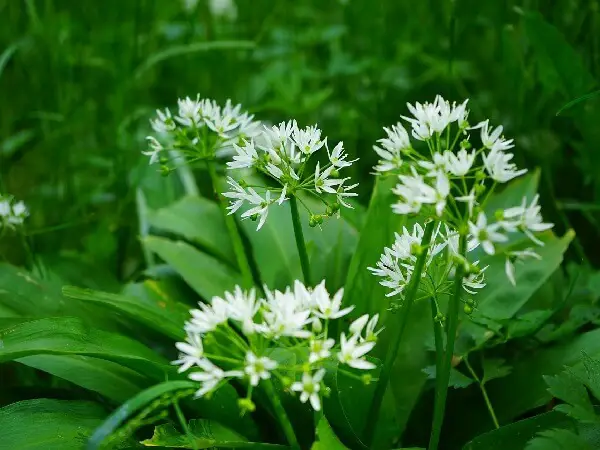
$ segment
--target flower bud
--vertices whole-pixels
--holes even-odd
[[[169,158],[165,156],[161,156],[159,159],[159,163],[162,165],[166,165],[169,161]]]
[[[465,314],[469,315],[472,314],[473,310],[473,307],[467,304],[465,304],[463,309],[464,309]]]
[[[369,374],[363,374],[361,378],[363,383],[366,385],[368,385],[370,384],[372,380],[372,376]]]
[[[309,219],[309,226],[315,228],[317,224],[316,216],[315,215],[311,215]]]
[[[238,182],[238,183],[242,188],[246,188],[247,186],[247,184],[245,180],[244,179],[240,179]]]
[[[169,175],[171,171],[171,170],[168,166],[164,165],[161,165],[160,167],[160,171],[161,175],[165,177]]]
[[[238,400],[238,406],[240,409],[241,415],[243,415],[247,412],[254,412],[256,408],[255,404],[254,404],[250,398],[242,398]]]
[[[504,211],[501,209],[499,209],[495,211],[494,215],[497,221],[503,221],[504,219]]]
[[[467,150],[471,148],[472,146],[468,139],[463,139],[460,144],[460,148],[463,149]]]
[[[335,178],[339,178],[339,174],[340,175],[338,170],[334,168],[330,173],[331,177]]]
[[[288,388],[292,385],[293,381],[292,379],[286,376],[283,376],[281,379],[282,385],[283,383],[284,388]]]
[[[337,202],[335,202],[331,204],[331,208],[333,212],[334,213],[340,210],[340,204]]]

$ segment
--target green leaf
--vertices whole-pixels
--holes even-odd
[[[159,299],[147,296],[133,297],[123,295],[78,288],[71,286],[65,286],[62,293],[67,297],[102,305],[122,313],[139,322],[174,339],[181,340],[186,336],[183,328],[184,323],[189,317],[189,308],[182,304],[165,297]],[[146,280],[143,285],[160,293],[160,288],[154,280]]]
[[[524,450],[592,450],[592,447],[581,437],[572,431],[564,429],[551,429],[540,432],[535,438],[528,442],[528,443]]]
[[[94,429],[106,415],[105,411],[96,403],[84,401],[69,401],[46,399],[33,399],[15,403],[0,409],[0,446],[5,449],[58,450],[81,450]]]
[[[186,243],[181,241],[174,241],[149,235],[143,242],[147,247],[174,268],[191,287],[203,298],[209,300],[214,296],[222,296],[224,292],[233,289],[235,285],[242,285],[241,275],[221,262]]]
[[[342,444],[331,428],[325,416],[321,416],[316,431],[317,437],[317,441],[312,445],[311,450],[345,450],[349,448]]]
[[[486,203],[485,210],[486,215],[493,217],[497,210],[503,210],[509,207],[520,205],[524,197],[530,202],[537,193],[540,177],[540,171],[537,169],[532,172],[513,180],[509,183],[501,190],[492,195]]]
[[[246,438],[215,421],[200,419],[194,419],[189,422],[188,427],[189,431],[193,436],[193,443],[188,434],[177,431],[174,426],[170,424],[160,425],[155,427],[153,435],[151,439],[147,439],[141,442],[144,446],[151,447],[186,448],[192,449],[233,448],[243,448],[259,450],[267,450],[286,449],[287,447],[281,445],[262,443],[249,442]]]
[[[141,411],[144,408],[154,402],[158,403],[157,408],[160,406],[168,406],[170,403],[169,397],[175,393],[183,391],[187,391],[191,395],[197,388],[198,384],[190,381],[169,381],[151,387],[139,393],[125,402],[105,419],[95,430],[87,444],[87,450],[94,450],[100,448],[102,442],[117,431],[121,425]]]
[[[577,420],[588,422],[596,422],[598,419],[595,414],[594,408],[591,402],[586,387],[568,370],[553,376],[545,376],[544,379],[549,387],[548,391],[554,396],[567,403],[555,406],[555,410],[562,412]]]
[[[508,376],[493,381],[487,386],[488,394],[493,405],[500,422],[506,422],[530,410],[541,406],[550,401],[552,397],[548,392],[543,379],[543,375],[553,375],[563,371],[565,366],[570,367],[576,375],[585,371],[581,355],[583,351],[592,356],[600,355],[600,330],[595,330],[583,334],[567,343],[522,353],[515,358],[508,361],[513,368],[512,372]]]
[[[173,371],[164,359],[139,342],[118,334],[90,328],[79,318],[63,317],[59,318],[48,318],[23,322],[4,329],[0,331],[0,362],[9,361],[27,356],[45,354],[56,355],[78,355],[95,357],[115,362],[157,379],[164,378],[165,374]]]
[[[545,239],[545,245],[537,250],[541,260],[532,260],[517,266],[516,277],[516,286],[512,286],[507,280],[504,270],[505,257],[501,255],[485,256],[480,262],[481,267],[490,266],[486,272],[486,286],[478,296],[478,308],[476,316],[481,315],[496,320],[510,319],[519,311],[560,265],[563,259],[563,255],[574,236],[574,231],[568,231],[563,238],[558,239],[553,237]]]
[[[456,389],[461,388],[465,388],[472,384],[474,380],[455,369],[451,369],[450,376],[448,386]],[[434,380],[436,377],[436,365],[432,365],[424,368],[423,371],[427,376],[428,379]]]
[[[549,412],[531,418],[519,421],[481,435],[472,440],[463,447],[463,450],[496,450],[519,449],[524,448],[528,441],[536,435],[539,431],[551,428],[566,428],[572,426],[572,421],[561,414],[556,412]]]
[[[482,384],[486,383],[493,379],[502,378],[509,375],[512,369],[510,366],[506,365],[506,360],[499,358],[485,358],[482,363],[483,371]]]
[[[200,245],[219,258],[231,264],[235,264],[235,256],[220,208],[216,203],[202,197],[194,196],[185,196],[176,202],[164,208],[149,212],[148,221],[153,228],[173,233],[181,236],[188,240]]]
[[[600,90],[596,90],[596,91],[583,95],[577,98],[570,101],[559,109],[556,114],[556,116],[560,115],[562,112],[586,100],[588,100],[599,95],[600,95]]]
[[[590,390],[596,399],[600,401],[600,358],[591,358],[586,352],[582,352],[582,357],[583,363],[585,370],[585,375],[578,377]]]
[[[149,379],[137,372],[110,361],[91,357],[75,355],[36,355],[20,358],[15,361],[28,366],[46,372],[89,390],[96,392],[120,404],[150,384]]]
[[[594,82],[594,78],[586,68],[580,56],[556,27],[545,20],[540,12],[526,12],[523,17],[524,29],[531,46],[538,69],[539,79],[547,90],[551,92],[558,88],[563,95],[567,98],[577,97],[587,92]]]

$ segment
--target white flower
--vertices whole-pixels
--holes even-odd
[[[543,242],[536,238],[533,234],[533,232],[541,232],[552,228],[555,225],[551,223],[544,223],[541,214],[540,215],[541,208],[538,203],[539,199],[539,195],[536,194],[532,200],[530,205],[528,207],[526,197],[524,197],[520,206],[507,209],[504,213],[504,218],[515,218],[516,220],[515,225],[520,227],[529,238],[538,245],[544,246]]]
[[[302,153],[309,155],[322,148],[326,143],[325,141],[320,139],[321,135],[321,130],[316,127],[318,126],[310,126],[303,129],[298,128],[295,120],[292,132],[292,139],[295,144]]]
[[[382,158],[374,168],[377,171],[384,172],[400,168],[402,164],[402,152],[411,149],[410,139],[406,130],[400,122],[389,129],[384,127],[384,130],[389,137],[377,140],[381,147],[375,145],[373,148],[378,155]]]
[[[467,195],[456,197],[455,198],[456,201],[461,202],[467,203],[468,211],[470,217],[473,213],[474,206],[478,205],[478,202],[476,201],[477,197],[475,190],[475,188],[473,188]]]
[[[332,299],[326,289],[325,284],[325,280],[324,280],[315,287],[312,293],[312,296],[316,305],[315,315],[320,318],[325,320],[330,319],[337,319],[346,315],[354,309],[354,304],[344,309],[340,309],[344,291],[343,287],[338,290]]]
[[[191,127],[196,127],[200,125],[202,117],[200,112],[201,108],[200,97],[198,93],[196,100],[192,100],[189,96],[184,99],[178,99],[178,113],[179,115],[175,117],[175,120],[184,126]]]
[[[233,148],[236,153],[237,154],[233,155],[232,161],[226,163],[229,169],[234,169],[249,168],[254,166],[259,160],[259,156],[255,148],[254,141],[244,141],[244,146],[239,146],[233,143]]]
[[[174,121],[168,108],[163,112],[157,109],[156,112],[158,117],[150,120],[151,127],[158,133],[167,133],[176,129],[176,124]]]
[[[232,0],[209,0],[208,4],[211,14],[216,17],[222,17],[231,21],[234,21],[237,17],[238,12],[236,3]]]
[[[335,340],[330,338],[323,340],[311,340],[309,346],[310,351],[309,358],[309,363],[313,363],[327,358],[332,355],[330,351],[335,344]]]
[[[11,209],[11,205],[9,200],[1,200],[0,203],[0,216],[5,217],[9,217],[12,213]]]
[[[507,253],[507,257],[505,263],[505,272],[508,279],[514,287],[516,286],[515,267],[514,262],[521,262],[527,258],[532,258],[536,259],[541,260],[541,256],[531,249],[529,248],[521,251],[513,251]]]
[[[248,210],[242,214],[241,218],[246,218],[254,216],[258,216],[259,218],[257,229],[257,232],[263,226],[265,222],[268,215],[268,209],[271,203],[271,193],[267,189],[264,200],[253,188],[249,188],[248,191],[250,195],[246,199],[250,204],[258,205]],[[227,194],[222,194],[225,196]]]
[[[355,192],[351,192],[351,190],[357,187],[358,183],[348,186],[344,186],[343,183],[350,178],[344,178],[339,185],[336,192],[336,198],[339,203],[345,207],[353,209],[352,205],[344,200],[347,197],[355,197],[359,195]]]
[[[180,365],[178,371],[179,373],[184,372],[194,365],[197,365],[203,357],[204,353],[201,336],[200,334],[192,333],[188,332],[187,337],[185,342],[177,342],[175,345],[177,349],[181,352],[178,360],[172,362],[173,365]]]
[[[195,309],[191,310],[192,320],[186,324],[186,328],[189,332],[203,334],[213,331],[219,325],[227,321],[229,313],[229,309],[226,301],[219,297],[213,297],[210,305],[202,303],[199,304],[200,309]]]
[[[244,203],[248,199],[249,195],[244,188],[242,188],[232,177],[227,177],[227,182],[233,191],[228,192],[221,194],[225,197],[233,199],[230,204],[227,208],[229,210],[229,214],[235,213]]]
[[[487,155],[483,154],[483,160],[484,166],[489,176],[494,180],[501,183],[504,183],[527,172],[527,169],[517,170],[516,165],[510,162],[515,155],[492,149]]]
[[[343,143],[339,142],[330,153],[326,143],[329,160],[333,167],[342,168],[351,166],[353,162],[357,161],[359,159],[348,161],[345,159],[349,156],[344,152]]]
[[[254,289],[250,289],[249,291],[243,291],[240,287],[236,285],[233,293],[225,292],[225,297],[229,314],[229,318],[239,322],[242,324],[242,330],[244,334],[249,335],[255,332],[255,324],[253,320],[259,309],[260,305],[256,298],[256,294]]]
[[[433,154],[433,161],[423,160],[418,162],[418,165],[428,170],[425,176],[436,177],[441,176],[446,176],[446,170],[447,160],[444,154],[437,152]]]
[[[470,294],[475,295],[476,293],[475,289],[481,289],[487,285],[484,281],[485,277],[484,272],[489,266],[486,266],[477,273],[471,273],[467,276],[463,278],[462,286],[464,290]],[[470,265],[476,267],[479,262],[478,260]]]
[[[494,242],[507,242],[508,237],[498,232],[500,228],[498,224],[487,225],[487,216],[482,212],[480,212],[477,219],[477,223],[469,222],[469,229],[474,241],[476,245],[480,244],[486,253],[492,255],[495,253]]]
[[[489,120],[485,120],[469,129],[481,129],[481,140],[485,148],[494,151],[504,151],[514,147],[513,140],[505,140],[501,135],[503,130],[503,126],[499,126],[495,129],[489,127]]]
[[[246,355],[246,364],[244,368],[244,371],[249,378],[251,386],[257,386],[261,379],[265,380],[271,377],[270,371],[274,370],[277,366],[277,362],[267,357],[257,357],[252,351],[248,351]]]
[[[324,368],[316,371],[313,376],[309,373],[304,373],[301,382],[294,382],[291,386],[291,391],[300,392],[300,401],[305,404],[308,399],[315,412],[321,410],[321,403],[319,393],[320,389],[320,385],[325,373]]]
[[[149,164],[153,164],[157,162],[160,156],[160,152],[163,150],[163,146],[152,136],[147,136],[146,139],[148,140],[150,147],[150,151],[142,151],[143,155],[150,156]]]
[[[383,329],[382,327],[377,331],[375,331],[379,317],[379,314],[375,314],[374,316],[369,319],[369,314],[365,314],[351,323],[349,330],[353,335],[358,335],[361,342],[366,341],[372,341],[376,340],[377,336]],[[363,339],[362,332],[366,325],[365,335]]]
[[[465,149],[460,149],[456,155],[454,153],[447,151],[444,154],[446,161],[446,166],[447,170],[455,176],[462,177],[468,173],[472,166],[474,162],[476,154],[475,152],[468,153]]]
[[[267,172],[275,178],[277,179],[281,179],[281,178],[284,174],[282,170],[278,167],[271,163],[268,163],[265,168],[266,168]]]
[[[436,215],[441,216],[446,205],[446,200],[450,191],[450,184],[448,179],[445,174],[438,172],[436,179],[436,184],[435,188],[423,183],[420,188],[421,192],[416,201],[423,204],[435,204]]]
[[[206,394],[214,390],[222,380],[228,377],[243,378],[243,372],[235,370],[233,371],[224,371],[209,360],[205,358],[199,361],[197,365],[204,371],[200,372],[194,372],[189,375],[189,378],[195,381],[198,381],[202,383],[200,389],[196,392],[195,397],[198,398],[202,397]]]
[[[372,350],[375,345],[373,341],[358,343],[359,335],[353,335],[348,340],[343,332],[340,337],[340,351],[338,354],[338,358],[340,362],[356,369],[367,370],[374,369],[376,365],[362,358],[371,350]]]
[[[261,146],[265,151],[274,150],[271,154],[274,158],[280,158],[277,154],[283,147],[289,147],[294,145],[291,138],[294,128],[298,128],[295,121],[290,121],[288,122],[281,122],[278,126],[268,127],[265,126],[263,135],[266,141],[265,145]],[[279,165],[279,161],[275,160],[274,163]]]
[[[320,164],[321,163],[317,162],[315,173],[315,177],[314,184],[316,192],[320,193],[323,192],[334,194],[336,194],[336,190],[335,187],[341,184],[343,181],[339,179],[328,179],[334,169],[334,166],[330,166],[330,167],[321,172],[320,169]]]
[[[413,167],[411,167],[412,175],[399,175],[400,183],[391,191],[400,197],[400,200],[391,206],[394,212],[401,215],[419,212],[423,203],[420,201],[422,189],[425,184],[421,175],[418,174]]]
[[[301,298],[296,297],[295,293],[288,289],[284,292],[268,290],[265,286],[265,292],[267,299],[264,303],[265,307],[262,314],[265,322],[256,326],[256,329],[265,336],[277,339],[283,336],[293,337],[306,339],[311,337],[312,333],[305,328],[311,321],[310,315],[311,310],[303,306]]]

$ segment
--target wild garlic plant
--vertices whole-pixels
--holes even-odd
[[[380,330],[376,330],[378,315],[360,317],[350,324],[347,334],[342,332],[337,340],[329,336],[330,324],[343,318],[353,310],[354,306],[342,307],[343,288],[330,296],[323,281],[312,289],[298,280],[284,291],[264,289],[265,297],[260,299],[254,288],[246,291],[237,286],[232,292],[225,292],[224,297],[213,297],[210,304],[200,303],[200,308],[191,311],[192,318],[185,324],[187,340],[176,344],[180,352],[179,359],[173,362],[181,372],[188,371],[190,379],[201,383],[195,397],[208,396],[226,383],[233,382],[246,386],[246,396],[238,402],[242,413],[254,411],[253,392],[261,387],[266,394],[292,448],[299,448],[294,431],[272,383],[273,378],[290,394],[297,394],[301,403],[308,403],[316,412],[322,409],[322,396],[327,394],[328,388],[325,376],[328,371],[344,370],[337,365],[366,371],[376,368],[374,364],[365,357],[375,346]]]
[[[502,136],[503,126],[491,127],[487,119],[471,127],[468,121],[467,101],[457,105],[437,96],[432,103],[407,105],[411,115],[402,117],[411,127],[410,135],[402,123],[384,129],[387,135],[373,148],[381,158],[375,168],[378,174],[398,177],[399,182],[393,190],[398,200],[392,207],[394,214],[417,216],[422,222],[415,225],[412,232],[405,228],[395,235],[395,240],[391,247],[385,249],[375,267],[369,268],[375,276],[382,277],[381,284],[390,289],[389,296],[400,296],[400,303],[406,310],[402,320],[407,318],[412,302],[419,296],[432,299],[432,313],[435,327],[446,327],[446,348],[443,355],[439,351],[435,412],[430,449],[437,448],[458,321],[460,301],[465,301],[465,312],[470,313],[476,304],[472,297],[465,299],[465,292],[471,296],[485,286],[485,270],[471,254],[505,255],[505,273],[511,284],[516,285],[515,263],[531,258],[540,258],[534,248],[545,245],[534,233],[551,229],[553,224],[542,221],[537,194],[531,199],[523,198],[519,204],[490,214],[486,211],[488,199],[499,186],[525,173],[527,169],[519,169],[512,161],[514,156],[509,150],[514,147],[513,140]],[[372,417],[376,417],[389,379],[389,371],[394,361],[404,324],[397,329],[387,356],[372,407]],[[531,245],[523,250],[510,250],[502,247],[512,235],[524,235]],[[450,297],[448,310],[445,317],[440,311],[437,299],[444,294]],[[471,142],[471,131],[479,132],[480,143],[476,145]],[[442,349],[441,333],[436,333],[436,348]]]
[[[322,138],[322,132],[317,126],[299,127],[294,119],[271,127],[265,127],[251,139],[245,140],[242,145],[234,144],[235,153],[232,160],[226,164],[230,170],[254,169],[268,178],[277,186],[273,187],[263,184],[256,185],[246,182],[242,177],[237,181],[232,177],[228,177],[229,191],[223,194],[231,200],[229,210],[231,215],[244,206],[248,208],[240,217],[258,220],[257,231],[263,226],[267,218],[269,210],[274,204],[281,205],[289,199],[297,245],[301,260],[305,283],[310,284],[308,261],[298,209],[298,201],[309,214],[309,225],[313,227],[323,223],[324,219],[335,215],[339,217],[341,207],[352,208],[347,198],[358,196],[353,190],[358,184],[350,184],[350,178],[341,176],[341,172],[357,160],[350,160],[341,141],[331,149],[326,138]],[[315,211],[299,196],[302,192],[318,199],[324,205],[320,211]],[[327,160],[323,163],[317,159],[313,172],[308,162],[326,152]]]
[[[240,104],[235,105],[229,100],[222,106],[212,99],[202,98],[198,94],[195,99],[188,97],[177,100],[178,110],[174,116],[168,108],[156,111],[156,117],[149,121],[156,135],[147,137],[150,149],[141,153],[149,157],[150,164],[160,163],[162,173],[167,175],[179,165],[184,164],[204,163],[216,198],[222,209],[225,221],[234,250],[238,266],[243,277],[245,286],[249,287],[254,284],[251,267],[237,226],[233,218],[228,216],[225,204],[219,195],[218,164],[233,152],[234,145],[241,144],[259,133],[261,126],[260,122],[254,120],[254,116],[243,110]]]

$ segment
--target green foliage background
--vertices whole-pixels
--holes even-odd
[[[377,157],[371,148],[385,127],[398,121],[406,102],[432,100],[437,93],[456,102],[468,97],[473,121],[488,117],[516,141],[515,162],[532,170],[490,201],[497,208],[540,190],[545,220],[556,222],[554,233],[545,233],[543,259],[520,270],[517,289],[507,288],[501,262],[489,257],[488,287],[480,294],[478,311],[461,325],[456,354],[471,363],[474,375],[461,363],[453,375],[442,448],[487,449],[499,442],[512,442],[513,449],[553,442],[554,448],[583,448],[591,442],[580,428],[582,417],[596,426],[600,351],[600,286],[598,240],[600,229],[600,94],[600,9],[597,0],[515,1],[237,0],[237,19],[212,16],[206,0],[187,13],[179,1],[139,0],[91,2],[60,0],[0,0],[0,190],[25,201],[31,210],[27,237],[36,263],[10,235],[0,239],[0,431],[16,449],[26,435],[43,448],[80,448],[91,435],[92,446],[109,437],[119,446],[135,448],[131,433],[141,427],[145,445],[185,446],[187,438],[170,423],[150,428],[154,412],[176,394],[188,394],[194,387],[168,365],[190,305],[231,288],[240,278],[217,205],[212,200],[206,173],[181,171],[163,179],[142,155],[153,109],[174,106],[176,98],[194,94],[241,103],[261,119],[275,122],[295,118],[303,126],[317,122],[331,140],[343,140],[351,156],[361,158],[350,170],[360,183],[357,209],[319,230],[307,229],[312,268],[332,289],[346,286],[345,302],[357,305],[355,313],[379,312],[384,320],[396,320],[378,282],[366,271],[406,219],[390,214],[390,179],[375,183],[370,171]],[[421,301],[414,309],[393,373],[394,382],[385,401],[378,443],[420,445],[427,442],[432,402],[432,340],[428,305]],[[269,431],[267,412],[259,411],[259,419],[238,416],[236,390],[229,386],[213,398],[182,405],[201,446],[282,440]],[[264,228],[255,234],[253,223],[243,223],[247,248],[251,249],[263,282],[283,288],[301,274],[287,209],[273,210]],[[372,391],[340,376],[317,429],[317,449],[345,444],[359,449],[364,407]],[[479,392],[486,387],[502,427],[494,431]],[[304,411],[291,408],[295,427],[310,434],[313,420]],[[565,402],[554,412],[552,398]],[[32,419],[39,424],[34,430],[25,428]],[[378,356],[385,354],[386,333]]]

